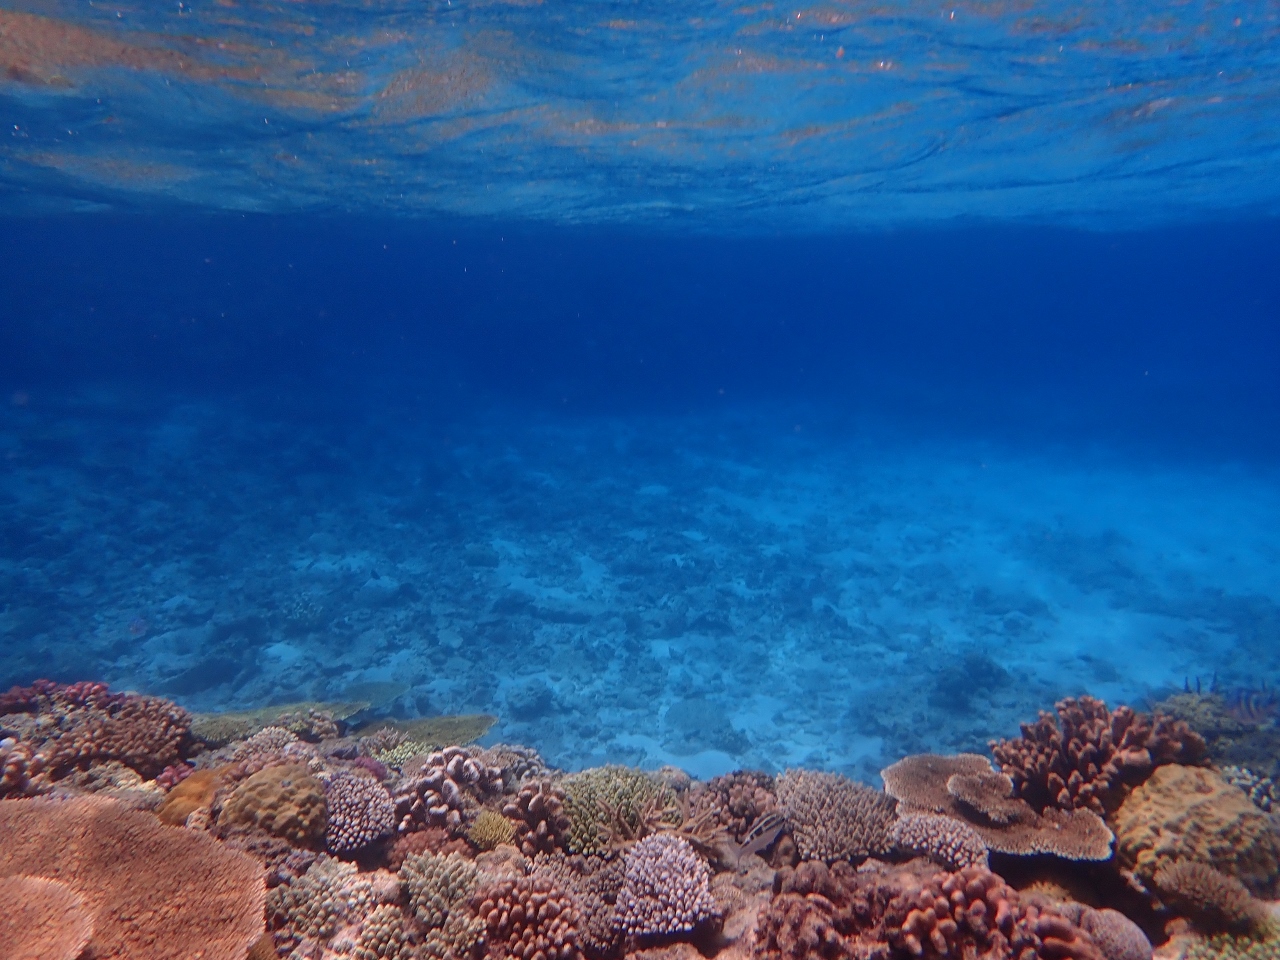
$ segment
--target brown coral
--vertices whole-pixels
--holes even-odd
[[[40,776],[44,771],[46,765],[44,757],[36,752],[29,744],[11,739],[0,740],[0,799],[35,795],[46,790],[47,786],[42,784]]]
[[[0,935],[0,946],[4,957],[14,960],[76,960],[89,942],[93,927],[92,918],[83,899],[66,884],[55,880],[26,876],[0,877]]]
[[[156,812],[162,822],[172,826],[180,826],[184,824],[191,813],[198,809],[211,807],[221,780],[218,768],[198,770],[186,777],[171,790]]]
[[[1057,717],[1043,711],[1035,724],[1023,724],[1021,738],[991,742],[991,750],[1003,772],[1012,779],[1016,796],[1027,801],[1038,813],[1051,806],[1067,810],[1085,808],[1103,816],[1118,807],[1131,787],[1141,783],[1156,767],[1169,763],[1198,764],[1208,753],[1204,739],[1184,722],[1163,714],[1150,715],[1137,713],[1125,705],[1109,711],[1103,701],[1088,696],[1065,699],[1056,704]]]
[[[550,855],[539,855],[533,872],[545,877],[572,897],[579,910],[579,943],[585,954],[594,960],[612,957],[621,951],[623,934],[616,920],[616,902],[624,881],[624,866],[621,859],[608,859],[598,856],[568,855],[558,852]]]
[[[775,790],[774,778],[760,771],[737,771],[730,774],[717,777],[695,789],[691,806],[691,815],[696,818],[708,813],[711,822],[725,830],[736,841],[741,843],[760,819],[779,810],[779,805]]]
[[[798,849],[805,859],[830,861],[862,857],[889,849],[887,833],[894,820],[896,804],[891,796],[836,774],[801,770],[790,770],[777,780],[777,796],[784,810]]]
[[[324,786],[310,775],[305,765],[269,767],[254,774],[237,787],[223,806],[219,822],[233,825],[238,824],[255,826],[281,837],[298,846],[315,845],[324,835],[327,823]]]
[[[490,957],[524,960],[578,960],[581,956],[578,940],[578,912],[571,899],[543,875],[504,880],[477,892],[470,900],[475,913],[485,923],[488,933],[488,953]]]
[[[1162,864],[1179,860],[1199,861],[1238,879],[1255,892],[1266,892],[1280,876],[1280,841],[1269,817],[1255,806],[1244,793],[1211,770],[1169,764],[1158,768],[1143,785],[1134,790],[1114,815],[1118,854],[1122,867],[1132,870],[1142,882],[1151,883]]]
[[[937,814],[906,814],[895,822],[888,835],[888,842],[892,848],[918,856],[923,856],[951,870],[974,866],[986,866],[988,862],[988,848],[978,833],[963,821]]]
[[[406,833],[428,826],[443,826],[456,834],[462,830],[464,813],[474,809],[478,800],[501,793],[504,786],[500,769],[486,765],[480,758],[481,750],[452,746],[429,754],[420,766],[417,774],[409,778],[393,797],[399,832]]]
[[[571,820],[564,809],[565,792],[547,780],[523,783],[518,793],[503,806],[503,814],[514,823],[516,843],[525,855],[532,857],[539,853],[550,853],[563,848]]]
[[[1097,814],[1084,809],[1066,811],[1051,807],[1038,815],[1025,801],[1011,797],[1012,783],[1009,777],[993,770],[986,758],[971,754],[949,756],[923,754],[906,757],[882,771],[886,791],[899,800],[901,813],[938,813],[965,821],[978,833],[990,850],[1022,856],[1047,854],[1070,860],[1105,860],[1111,857],[1112,832]]]
[[[1244,884],[1206,864],[1188,861],[1165,863],[1156,871],[1153,881],[1163,900],[1178,913],[1191,919],[1206,933],[1229,932],[1246,933],[1260,928],[1267,919],[1268,911],[1265,904],[1255,899]]]
[[[188,960],[192,944],[199,944],[205,960],[241,960],[262,933],[265,889],[259,864],[247,857],[224,847],[205,834],[166,827],[151,815],[129,810],[118,803],[92,796],[66,800],[38,799],[0,803],[0,876],[29,875],[62,881],[83,899],[97,922],[89,945],[95,960]]]

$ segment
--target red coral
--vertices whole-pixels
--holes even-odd
[[[1067,810],[1085,808],[1101,815],[1116,809],[1132,787],[1142,782],[1156,766],[1169,763],[1195,764],[1202,761],[1207,751],[1205,741],[1184,722],[1162,714],[1146,715],[1123,705],[1109,712],[1104,702],[1088,696],[1064,699],[1056,705],[1057,717],[1043,711],[1035,724],[1023,724],[1021,738],[990,742],[992,752],[1004,773],[1013,781],[1016,794],[1041,812],[1049,806]]]

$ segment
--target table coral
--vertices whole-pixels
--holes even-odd
[[[571,899],[544,875],[505,880],[482,889],[472,896],[471,903],[476,915],[485,923],[487,930],[488,956],[495,958],[517,958],[521,960],[578,960],[582,955],[578,942],[579,915]]]
[[[238,786],[223,805],[219,823],[254,825],[299,846],[313,845],[325,835],[327,820],[324,785],[313,777],[304,765],[269,767],[254,774]]]
[[[893,797],[837,774],[802,770],[789,770],[776,781],[777,795],[802,858],[828,861],[862,857],[889,849],[887,835],[895,817],[896,803]]]
[[[242,960],[261,934],[265,888],[259,863],[222,845],[206,834],[164,826],[154,816],[130,810],[113,801],[92,797],[59,800],[45,799],[0,802],[0,876],[36,875],[62,882],[83,899],[96,920],[90,946],[94,960],[185,960],[191,956],[191,944],[199,944],[204,960]]]
[[[711,871],[686,840],[666,834],[655,834],[636,843],[624,856],[624,881],[617,898],[617,922],[627,935],[636,939],[687,933],[715,914],[715,904],[710,892]]]
[[[396,832],[395,812],[390,795],[382,785],[370,777],[340,771],[324,784],[324,794],[327,816],[325,831],[325,843],[331,853],[350,854]]]
[[[1006,774],[995,772],[986,758],[974,754],[944,755],[920,754],[903,758],[881,772],[886,792],[898,799],[900,813],[939,813],[968,822],[991,850],[1021,856],[1046,854],[1070,860],[1108,860],[1111,856],[1112,832],[1098,815],[1087,809],[1061,810],[1051,807],[1038,814],[1024,800],[1012,797],[1012,781]]]
[[[92,917],[83,899],[65,883],[45,878],[25,876],[0,877],[0,902],[5,906],[0,912],[0,948],[4,956],[22,960],[76,960],[89,942],[93,927]]]
[[[991,750],[1002,771],[1013,780],[1015,795],[1027,801],[1038,813],[1051,806],[1066,810],[1084,808],[1103,815],[1117,808],[1130,788],[1142,782],[1155,768],[1168,763],[1194,764],[1203,760],[1208,752],[1204,739],[1184,722],[1165,714],[1147,715],[1122,706],[1110,711],[1101,700],[1086,696],[1065,699],[1056,704],[1057,717],[1042,711],[1035,724],[1023,724],[1021,738],[991,741]]]
[[[1118,857],[1123,868],[1132,870],[1143,883],[1151,883],[1162,864],[1182,860],[1198,861],[1234,877],[1256,892],[1264,892],[1273,887],[1280,873],[1280,839],[1268,815],[1257,808],[1242,791],[1211,770],[1169,764],[1158,768],[1144,784],[1134,790],[1114,815]]]

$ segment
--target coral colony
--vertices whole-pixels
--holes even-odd
[[[41,682],[0,695],[0,957],[48,960],[247,960],[412,960],[695,960],[698,956],[739,960],[1151,960],[1153,954],[1190,960],[1280,959],[1280,930],[1267,902],[1280,885],[1280,832],[1273,814],[1274,716],[1218,694],[1186,691],[1143,713],[1087,697],[1063,700],[1013,738],[990,743],[990,755],[908,755],[883,770],[883,791],[819,770],[741,771],[700,783],[673,767],[650,772],[612,765],[571,774],[549,768],[531,748],[433,741],[429,726],[348,725],[349,705],[195,717],[165,699],[110,691],[104,684]],[[444,718],[435,728],[469,741],[466,718]]]

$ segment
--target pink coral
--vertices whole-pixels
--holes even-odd
[[[974,866],[986,866],[988,861],[988,847],[977,832],[965,822],[943,815],[927,814],[906,814],[895,822],[888,835],[888,841],[891,846],[914,855],[927,857],[934,862],[953,870]]]
[[[5,906],[0,912],[0,946],[5,957],[17,960],[74,960],[81,955],[90,938],[93,926],[92,917],[83,899],[67,885],[55,880],[26,876],[0,877],[0,902]]]
[[[636,938],[673,935],[688,932],[715,914],[716,908],[710,890],[711,871],[686,840],[660,832],[635,843],[625,856],[624,882],[617,899],[618,924],[630,936]]]
[[[33,795],[42,792],[48,788],[41,785],[39,778],[45,767],[45,760],[43,756],[36,753],[29,744],[10,739],[0,740],[0,799]]]
[[[503,787],[501,770],[485,764],[467,748],[453,746],[430,754],[420,768],[418,775],[411,778],[398,790],[394,798],[395,809],[400,832],[410,832],[428,826],[444,826],[457,832],[463,825],[463,811],[475,804],[475,798],[501,794]]]
[[[471,899],[471,904],[478,918],[487,926],[488,956],[495,958],[518,958],[522,960],[581,960],[578,934],[579,914],[571,899],[547,877],[535,876],[504,880],[477,892]]]

